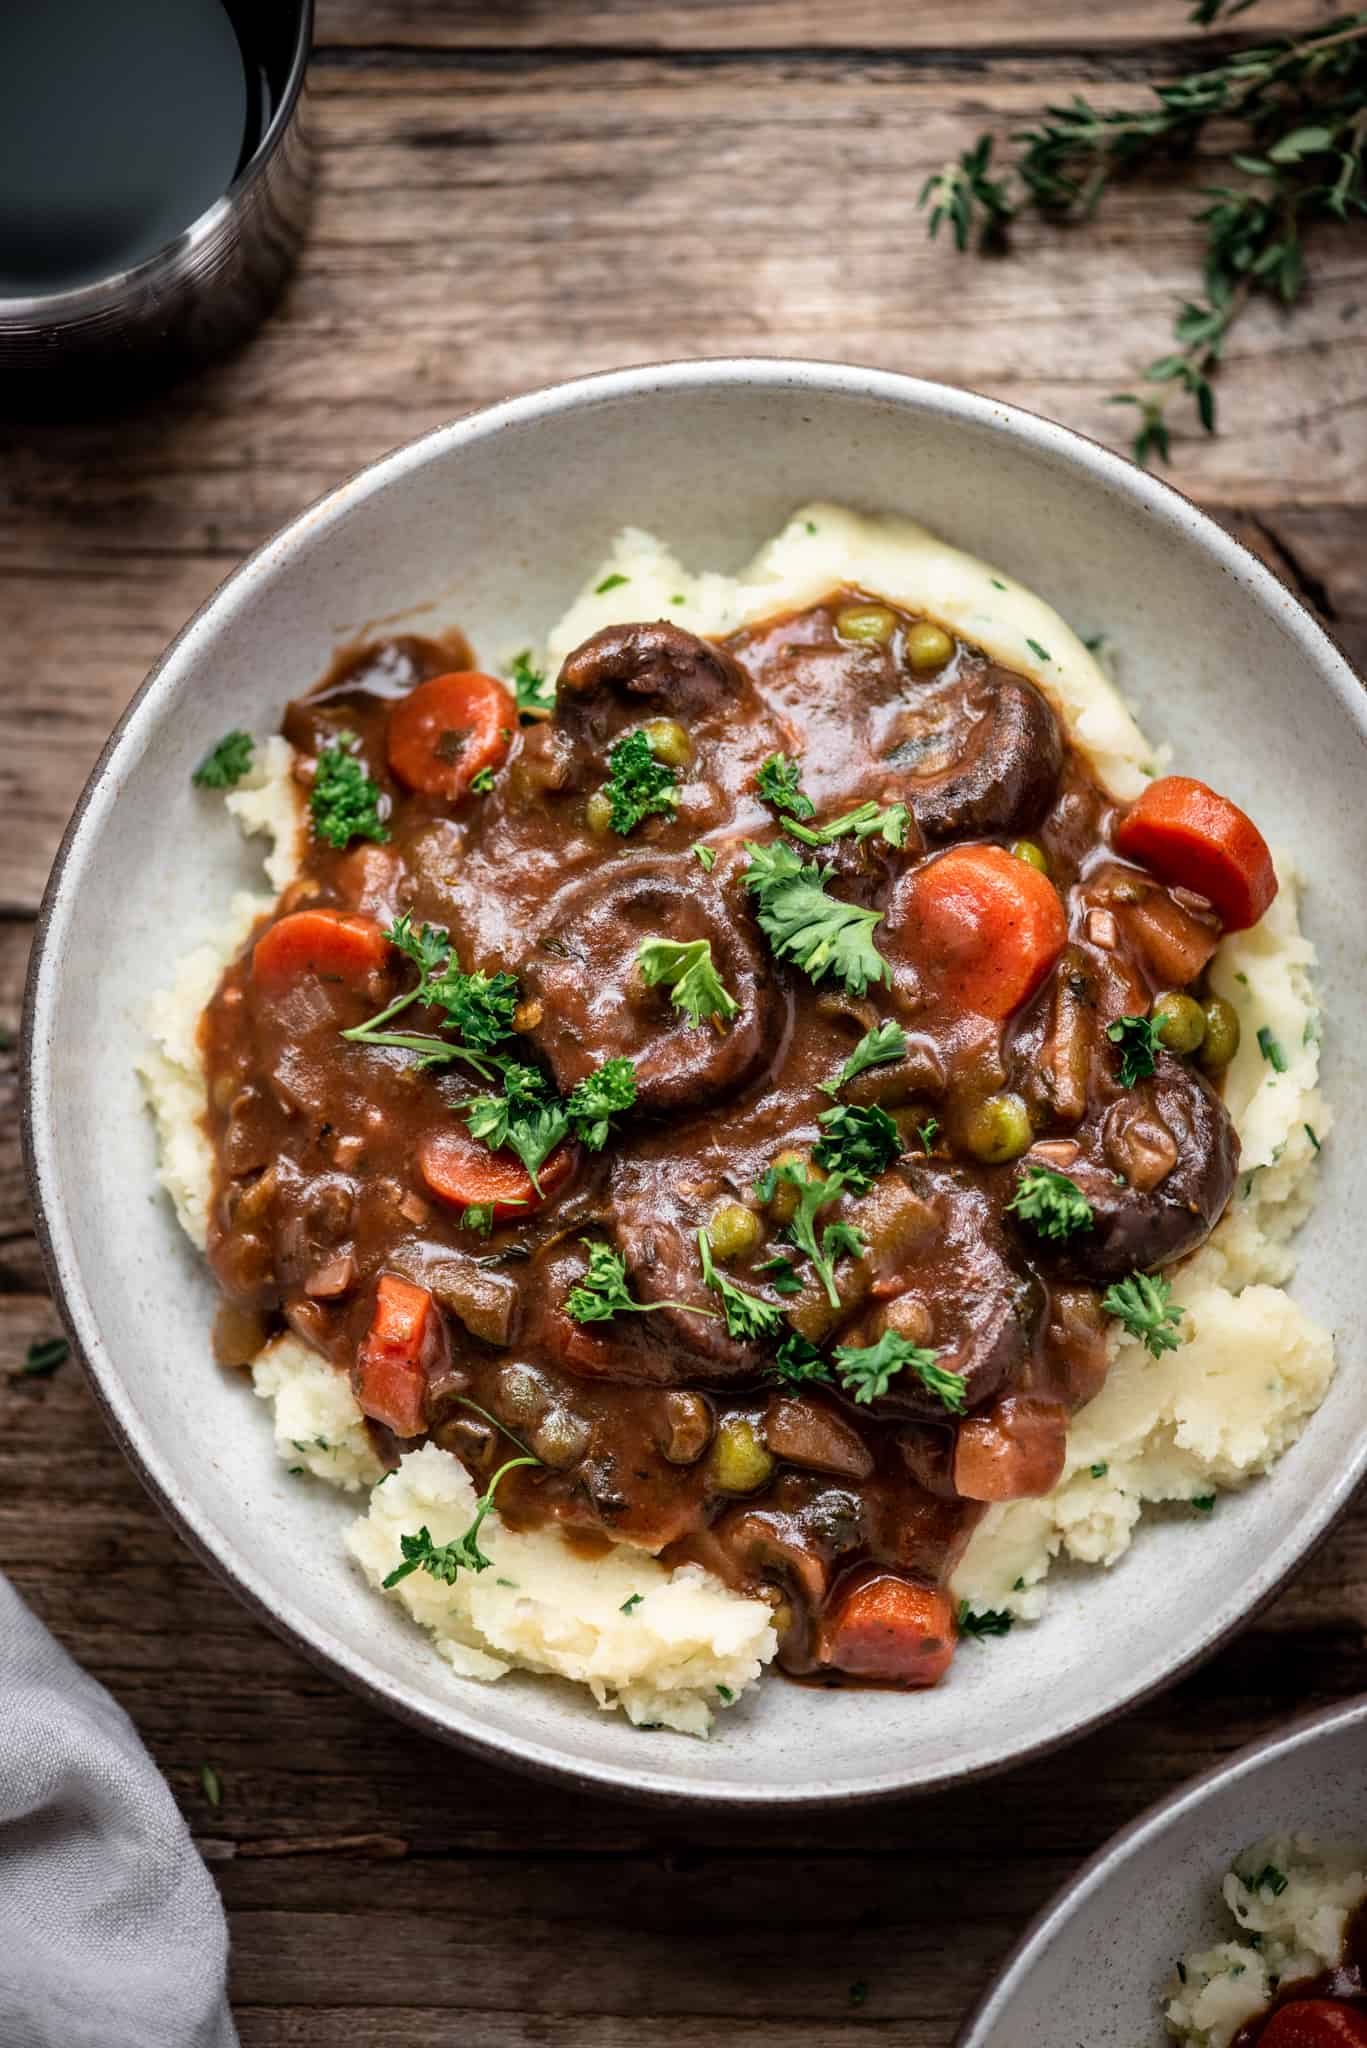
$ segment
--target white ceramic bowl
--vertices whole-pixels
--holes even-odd
[[[1153,1807],[1101,1848],[1032,1923],[956,2039],[956,2048],[1068,2048],[1173,2048],[1162,2018],[1163,1990],[1182,1954],[1235,1938],[1234,1924],[1221,1899],[1221,1881],[1240,1851],[1269,1834],[1308,1831],[1326,1846],[1341,1844],[1367,1860],[1367,1698],[1304,1720],[1252,1746]]]
[[[807,497],[914,515],[1036,588],[1085,633],[1105,629],[1149,732],[1174,743],[1176,760],[1233,794],[1302,859],[1329,1023],[1325,1078],[1345,1132],[1364,1128],[1363,1071],[1345,1053],[1367,999],[1361,943],[1363,693],[1330,641],[1273,577],[1178,494],[1117,456],[1057,426],[971,394],[862,369],[760,359],[668,365],[594,377],[491,408],[386,457],[306,512],[238,569],[182,633],[137,696],[91,778],[53,869],[30,978],[28,1113],[33,1191],[55,1290],[123,1448],[186,1537],[271,1624],[372,1698],[437,1734],[527,1765],[650,1796],[754,1804],[869,1798],[966,1779],[1066,1740],[1167,1682],[1239,1625],[1303,1558],[1350,1495],[1367,1461],[1353,1141],[1327,1147],[1320,1205],[1304,1242],[1298,1292],[1341,1335],[1342,1365],[1325,1407],[1271,1479],[1223,1502],[1210,1522],[1157,1519],[1114,1573],[1058,1574],[1048,1622],[959,1660],[950,1684],[924,1697],[765,1685],[705,1743],[632,1729],[563,1686],[512,1677],[492,1689],[456,1680],[406,1619],[359,1582],[340,1537],[354,1506],[289,1478],[274,1460],[264,1413],[236,1377],[215,1370],[207,1348],[214,1289],[154,1186],[154,1139],[133,1074],[145,997],[253,870],[234,833],[191,787],[189,769],[228,726],[271,729],[285,700],[321,673],[339,639],[413,608],[419,630],[459,620],[490,660],[540,638],[624,521],[654,528],[693,562],[734,568]]]

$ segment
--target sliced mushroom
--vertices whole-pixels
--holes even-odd
[[[746,919],[732,913],[715,881],[687,857],[642,860],[605,868],[559,892],[550,905],[522,974],[527,990],[543,1006],[540,1020],[528,1034],[548,1060],[562,1093],[568,1093],[604,1060],[623,1056],[635,1062],[638,1109],[655,1112],[702,1106],[738,1089],[779,1049],[785,1000]],[[717,1015],[692,1024],[664,985],[646,986],[638,966],[640,947],[650,939],[709,943],[714,971],[739,1008],[729,1020]]]
[[[724,650],[666,621],[609,626],[580,645],[564,661],[557,684],[556,724],[575,741],[583,741],[599,752],[610,735],[654,709],[688,724],[720,711],[742,696],[753,696],[753,688],[740,666]]]
[[[1057,719],[1041,692],[1024,678],[991,663],[970,671],[951,725],[944,728],[954,749],[949,763],[929,774],[909,774],[901,790],[924,840],[934,843],[960,836],[1022,832],[1039,821],[1055,793],[1064,753]]]
[[[1098,1125],[1088,1125],[1077,1134],[1084,1150],[1068,1171],[1092,1208],[1092,1227],[1071,1234],[1060,1247],[1063,1263],[1086,1279],[1104,1284],[1138,1270],[1148,1271],[1184,1256],[1203,1243],[1224,1211],[1233,1190],[1240,1144],[1227,1110],[1204,1078],[1170,1055],[1161,1054],[1155,1075],[1142,1083]],[[1116,1156],[1117,1133],[1127,1138],[1126,1161],[1146,1186],[1119,1179],[1110,1155]],[[1176,1163],[1153,1179],[1171,1150]]]

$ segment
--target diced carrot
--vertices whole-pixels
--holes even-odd
[[[448,673],[421,683],[397,702],[388,719],[388,760],[394,775],[413,790],[454,801],[464,795],[474,777],[481,771],[501,764],[518,722],[515,700],[498,679],[472,671]]]
[[[1259,2035],[1259,2048],[1367,2048],[1367,2012],[1331,1999],[1312,1998],[1292,2001],[1274,2012]]]
[[[820,1651],[822,1663],[856,1676],[894,1682],[911,1688],[936,1685],[952,1661],[956,1636],[953,1606],[944,1592],[886,1573],[861,1582],[845,1595],[835,1613],[822,1623]]]
[[[1062,1403],[1026,1394],[1012,1394],[1002,1397],[985,1414],[969,1417],[959,1424],[953,1464],[954,1485],[961,1497],[980,1501],[1003,1501],[1049,1495],[1062,1474],[1066,1453],[1068,1412]]]
[[[1269,850],[1260,832],[1243,811],[1196,779],[1172,775],[1152,782],[1116,828],[1113,841],[1120,854],[1148,867],[1169,885],[1185,887],[1209,899],[1229,931],[1244,930],[1259,921],[1275,897],[1278,885]]]
[[[405,1438],[416,1436],[425,1429],[424,1400],[428,1371],[445,1357],[446,1335],[442,1316],[429,1290],[393,1273],[383,1273],[379,1280],[371,1325],[357,1357],[358,1396],[363,1412]]]
[[[1049,879],[1031,864],[990,843],[955,847],[913,869],[901,886],[889,918],[889,939],[920,972],[928,986],[963,1010],[992,1019],[1004,1018],[1037,990],[1060,956],[1067,941],[1067,922],[1061,899]]]
[[[437,1197],[459,1208],[492,1205],[494,1222],[507,1222],[528,1215],[561,1186],[573,1167],[573,1149],[566,1144],[556,1148],[539,1168],[540,1196],[522,1162],[507,1152],[490,1152],[457,1127],[427,1133],[418,1147],[418,1167],[427,1186]]]
[[[253,951],[253,976],[264,987],[279,987],[310,974],[357,984],[385,965],[391,948],[382,928],[373,918],[326,909],[296,911],[277,920],[257,941]]]

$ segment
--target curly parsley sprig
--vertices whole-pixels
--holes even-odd
[[[1180,1340],[1176,1333],[1184,1312],[1171,1299],[1171,1284],[1160,1275],[1136,1272],[1109,1288],[1102,1298],[1103,1311],[1118,1318],[1129,1335],[1141,1341],[1152,1357],[1158,1358],[1166,1351],[1178,1349]]]
[[[793,961],[815,984],[832,972],[851,995],[863,996],[870,985],[890,981],[890,969],[873,942],[873,934],[884,914],[842,901],[827,894],[832,868],[804,861],[781,839],[765,846],[745,841],[749,862],[745,872],[745,885],[756,898],[758,922],[779,957]]]
[[[640,1301],[631,1294],[624,1259],[602,1240],[586,1241],[588,1264],[583,1278],[570,1289],[565,1298],[566,1311],[574,1321],[583,1324],[612,1320],[619,1312],[647,1313],[670,1308],[686,1311],[710,1319],[721,1320],[719,1312],[682,1301]]]
[[[711,1018],[720,1031],[738,1014],[740,1005],[725,987],[712,959],[711,942],[704,939],[681,943],[654,936],[642,942],[636,958],[641,977],[647,985],[669,988],[672,1006],[684,1013],[689,1030]]]
[[[385,1591],[393,1588],[419,1568],[441,1583],[452,1585],[461,1569],[479,1573],[489,1568],[493,1561],[480,1550],[477,1539],[482,1524],[493,1508],[498,1485],[508,1472],[520,1467],[539,1466],[543,1461],[528,1453],[509,1460],[496,1471],[484,1492],[478,1499],[473,1519],[459,1537],[443,1545],[435,1544],[425,1524],[414,1534],[400,1534],[400,1547],[403,1561],[381,1582]]]
[[[1118,1076],[1122,1087],[1131,1087],[1155,1074],[1158,1054],[1163,1048],[1160,1026],[1151,1015],[1126,1015],[1118,1019],[1107,1028],[1107,1038],[1119,1048]]]
[[[239,728],[227,732],[200,761],[192,773],[192,782],[197,788],[224,789],[235,787],[251,769],[254,753],[254,743],[251,735]]]
[[[639,729],[616,740],[609,753],[609,778],[604,788],[610,802],[610,823],[612,831],[620,836],[628,836],[648,815],[674,815],[678,801],[678,775],[672,766],[656,758],[648,735]]]
[[[1014,133],[1020,151],[999,177],[992,174],[992,139],[985,135],[925,182],[920,197],[932,237],[948,221],[958,250],[966,250],[977,231],[982,246],[1000,245],[1013,218],[1027,204],[1054,220],[1090,220],[1111,182],[1150,164],[1189,161],[1216,122],[1229,168],[1246,182],[1204,185],[1196,222],[1204,234],[1203,291],[1182,304],[1173,324],[1174,347],[1147,365],[1140,390],[1117,393],[1111,401],[1138,411],[1132,447],[1136,462],[1172,459],[1167,411],[1175,393],[1188,398],[1204,431],[1216,431],[1216,398],[1212,381],[1239,316],[1254,295],[1292,306],[1304,290],[1306,233],[1321,222],[1344,224],[1367,217],[1367,12],[1359,9],[1308,33],[1241,49],[1151,89],[1152,101],[1132,108],[1101,110],[1082,97],[1047,108],[1039,125]],[[1206,27],[1244,12],[1252,0],[1194,0],[1190,19]]]
[[[783,1326],[783,1312],[781,1308],[740,1287],[716,1266],[709,1231],[704,1227],[696,1234],[705,1285],[719,1295],[728,1333],[732,1338],[749,1341],[774,1335]]]
[[[804,1163],[785,1162],[768,1167],[755,1181],[755,1193],[761,1202],[768,1204],[781,1183],[797,1189],[797,1201],[793,1217],[783,1228],[783,1238],[808,1256],[832,1307],[839,1308],[842,1302],[833,1277],[836,1263],[841,1255],[861,1256],[866,1246],[859,1230],[838,1221],[825,1226],[818,1237],[815,1220],[821,1211],[842,1194],[847,1184],[846,1176],[837,1170],[824,1179],[814,1177]]]
[[[1094,1220],[1092,1208],[1075,1182],[1066,1175],[1048,1168],[1030,1167],[1022,1173],[1015,1192],[1005,1208],[1033,1226],[1039,1237],[1060,1240],[1092,1227]]]
[[[344,729],[319,753],[309,802],[314,835],[341,850],[358,837],[384,844],[390,836],[385,822],[389,801],[358,759],[361,742],[355,733]]]
[[[887,1394],[892,1379],[907,1370],[952,1414],[964,1414],[967,1404],[965,1376],[939,1366],[937,1351],[916,1345],[895,1331],[887,1330],[872,1347],[837,1346],[833,1354],[841,1384],[857,1403],[869,1404]]]

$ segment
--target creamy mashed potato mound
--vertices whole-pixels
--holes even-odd
[[[1222,1882],[1221,1898],[1239,1927],[1237,1937],[1184,1957],[1164,1992],[1168,2031],[1191,2048],[1227,2048],[1244,2023],[1261,2010],[1280,1983],[1316,1975],[1340,1961],[1348,1918],[1367,1894],[1367,1873],[1362,1856],[1318,1847],[1308,1835],[1273,1836],[1244,1850]]]
[[[1277,857],[1281,893],[1259,926],[1221,942],[1209,979],[1240,1013],[1242,1044],[1226,1080],[1226,1099],[1243,1144],[1240,1176],[1230,1208],[1209,1241],[1173,1274],[1173,1298],[1184,1308],[1180,1348],[1157,1359],[1115,1330],[1107,1385],[1073,1420],[1064,1475],[1051,1496],[990,1508],[954,1578],[955,1597],[1032,1620],[1044,1612],[1046,1575],[1057,1558],[1111,1566],[1125,1553],[1146,1503],[1202,1500],[1264,1472],[1291,1444],[1325,1395],[1335,1367],[1331,1339],[1283,1291],[1293,1266],[1289,1240],[1312,1206],[1315,1154],[1332,1120],[1318,1089],[1319,1020],[1309,976],[1315,953],[1298,928],[1298,881],[1289,859]],[[1135,797],[1160,760],[1096,658],[1051,607],[1008,577],[907,520],[867,517],[822,502],[802,507],[738,577],[686,570],[658,539],[626,528],[546,642],[548,668],[604,625],[661,616],[708,637],[818,601],[843,584],[930,615],[1045,689],[1103,782],[1119,797]],[[735,1701],[777,1649],[768,1609],[691,1566],[670,1573],[642,1551],[620,1544],[598,1561],[582,1558],[552,1529],[518,1534],[490,1514],[479,1539],[494,1569],[460,1573],[451,1587],[417,1571],[392,1590],[460,1676],[494,1680],[514,1666],[574,1679],[635,1722],[706,1734],[714,1706]],[[351,1527],[347,1547],[377,1587],[401,1560],[399,1538],[425,1524],[437,1544],[461,1535],[474,1513],[475,1491],[458,1459],[427,1443],[384,1482],[348,1381],[291,1336],[272,1342],[252,1366],[256,1394],[272,1404],[276,1447],[287,1464],[350,1491],[373,1486],[368,1513]],[[140,1068],[159,1133],[161,1179],[191,1240],[204,1247],[214,1158],[201,1121],[207,1102],[195,1027],[222,971],[274,898],[239,894],[220,933],[190,954],[150,1006],[151,1042]],[[252,774],[225,800],[244,831],[270,838],[265,874],[276,892],[297,872],[303,815],[288,743],[276,736],[258,747]],[[1274,1071],[1257,1044],[1264,1025],[1286,1052],[1285,1072]]]

